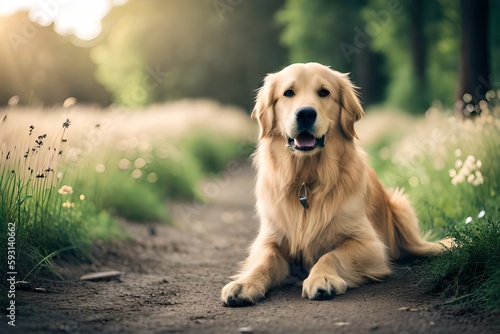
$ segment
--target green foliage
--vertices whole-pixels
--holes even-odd
[[[487,115],[475,120],[462,120],[444,115],[435,108],[429,111],[426,121],[420,124],[416,132],[405,136],[397,141],[388,138],[368,148],[379,176],[385,185],[392,187],[405,187],[417,209],[423,228],[428,230],[441,229],[448,225],[450,219],[463,222],[467,216],[477,214],[486,206],[493,205],[500,190],[500,180],[495,168],[496,158],[500,156],[500,139],[498,138],[499,120],[493,116]],[[446,212],[445,216],[439,213]]]
[[[475,220],[465,226],[458,223],[450,233],[456,244],[455,248],[436,258],[426,261],[421,268],[421,282],[430,292],[441,293],[446,296],[457,298],[456,302],[461,302],[473,307],[490,310],[500,310],[500,260],[500,207],[490,207],[485,216]]]
[[[21,277],[26,274],[35,275],[41,270],[52,270],[50,259],[55,256],[86,258],[92,242],[97,239],[106,240],[125,236],[118,223],[119,218],[139,222],[172,222],[165,202],[170,200],[199,198],[197,187],[202,178],[210,171],[222,171],[228,160],[242,153],[238,150],[242,139],[237,136],[206,130],[193,130],[194,136],[183,138],[164,140],[163,132],[158,140],[156,136],[144,136],[137,138],[129,134],[134,128],[128,128],[124,138],[111,136],[110,129],[96,135],[92,147],[87,147],[87,141],[80,145],[88,150],[84,155],[64,155],[68,151],[79,151],[68,138],[66,132],[71,123],[68,119],[56,135],[35,135],[37,127],[31,126],[24,137],[8,126],[10,118],[6,116],[0,127],[0,159],[3,163],[0,168],[0,238],[6,241],[9,224],[15,224],[16,269]],[[0,261],[6,263],[7,257],[6,244],[2,243]],[[0,274],[4,279],[6,271],[4,265]],[[157,122],[157,114],[150,118]],[[209,108],[219,108],[215,105],[209,104]]]
[[[491,309],[499,309],[498,290],[500,274],[500,208],[498,204],[498,195],[500,191],[500,178],[497,165],[500,160],[500,108],[489,106],[493,109],[484,108],[482,116],[472,120],[465,120],[449,116],[434,108],[428,112],[426,119],[420,121],[415,131],[395,141],[393,137],[385,138],[368,148],[373,159],[373,164],[384,185],[392,187],[405,187],[420,219],[420,227],[435,238],[448,234],[455,239],[457,246],[444,255],[425,262],[422,268],[422,279],[428,289],[458,298],[475,306]]]
[[[139,181],[133,179],[124,173],[116,173],[116,175],[109,179],[105,187],[98,187],[97,191],[101,190],[99,205],[111,213],[132,221],[139,222],[149,222],[154,221],[167,222],[171,220],[164,204],[163,198],[157,189]]]
[[[7,246],[15,248],[15,269],[9,271],[17,271],[19,275],[36,274],[39,269],[50,268],[49,258],[63,251],[85,258],[92,240],[103,235],[122,235],[109,216],[99,213],[92,204],[73,192],[73,187],[60,186],[57,167],[61,162],[60,148],[66,144],[62,140],[67,126],[63,125],[63,129],[55,139],[43,134],[37,137],[31,128],[24,138],[14,147],[3,145],[0,151],[0,158],[3,162],[0,172],[0,240],[7,240],[7,230],[12,240],[7,243],[2,243],[1,262],[7,263]],[[45,142],[52,143],[61,143],[59,148],[44,146]],[[6,266],[1,266],[0,276],[5,278]],[[93,230],[99,225],[100,232]]]
[[[323,0],[314,2],[303,0],[289,0],[277,15],[277,19],[284,27],[282,38],[283,43],[289,47],[289,58],[291,62],[303,62],[316,61],[322,63],[331,65],[338,70],[345,71],[349,70],[349,62],[340,51],[339,44],[343,41],[352,41],[353,35],[351,31],[356,22],[361,22],[357,12],[358,6],[357,2],[342,3]],[[345,24],[345,18],[349,18],[349,24]]]
[[[426,72],[422,82],[418,82],[413,65],[415,55],[411,44],[410,31],[419,27],[412,27],[409,14],[411,4],[406,2],[400,3],[403,8],[402,14],[392,15],[389,23],[381,29],[380,33],[373,36],[371,47],[384,55],[388,61],[388,72],[390,76],[390,82],[387,88],[387,102],[394,106],[417,113],[424,111],[436,100],[440,101],[447,106],[453,105],[458,79],[459,32],[459,7],[456,1],[443,0],[435,2],[421,2],[420,8],[425,22],[421,28],[423,34],[425,51],[423,55]],[[373,20],[371,13],[385,10],[388,2],[384,0],[371,1],[363,10],[363,17],[367,23]]]
[[[202,130],[196,132],[196,134],[186,138],[180,143],[180,150],[187,152],[191,152],[196,159],[200,162],[204,173],[213,172],[218,172],[225,169],[225,164],[231,159],[235,157],[237,152],[239,153],[240,142],[228,137],[219,135]]]
[[[202,98],[207,97],[213,98],[225,103],[237,104],[250,108],[254,92],[265,73],[276,69],[284,64],[285,52],[278,42],[278,29],[272,19],[274,12],[281,6],[282,1],[244,1],[238,4],[233,4],[222,1],[176,0],[169,1],[153,0],[150,1],[130,1],[126,4],[113,9],[103,23],[103,41],[92,50],[92,59],[97,65],[97,79],[111,92],[118,103],[133,107],[146,105],[152,102],[194,97]]]
[[[363,41],[359,40],[360,31],[364,35],[365,25],[361,16],[361,10],[364,5],[364,1],[355,1],[343,2],[323,0],[317,1],[295,0],[288,0],[276,16],[277,21],[283,26],[282,41],[289,49],[289,62],[319,62],[329,66],[338,71],[351,73],[351,79],[361,88],[362,98],[365,103],[374,103],[383,99],[386,77],[383,59],[369,47],[370,37],[362,37]]]
[[[69,97],[74,97],[79,101],[87,103],[98,103],[105,106],[111,102],[111,96],[95,78],[96,65],[90,59],[90,49],[74,45],[70,37],[63,37],[54,32],[53,26],[40,26],[28,20],[28,12],[20,12],[8,17],[0,17],[0,42],[2,46],[0,53],[0,63],[4,64],[0,72],[0,105],[6,105],[8,100],[16,94],[19,98],[19,104],[34,106],[45,105],[61,104]]]

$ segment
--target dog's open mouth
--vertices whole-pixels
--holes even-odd
[[[288,144],[289,148],[293,150],[306,151],[310,151],[318,147],[324,147],[325,135],[319,138],[317,138],[309,132],[304,131],[300,133],[294,138],[288,138]]]

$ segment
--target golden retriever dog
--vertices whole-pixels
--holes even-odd
[[[364,114],[355,89],[348,76],[317,63],[292,64],[279,72],[268,75],[258,93],[252,115],[260,125],[259,143],[253,158],[257,171],[256,206],[260,222],[260,230],[240,271],[222,290],[221,299],[226,306],[242,306],[252,304],[263,298],[268,290],[283,283],[289,273],[290,263],[298,263],[310,273],[303,283],[302,297],[317,300],[329,299],[336,295],[345,293],[347,288],[357,287],[368,281],[378,281],[391,274],[390,262],[405,254],[418,256],[437,255],[446,248],[443,244],[424,241],[420,236],[417,217],[407,198],[400,191],[388,192],[381,185],[374,171],[367,165],[364,153],[354,145],[356,135],[354,125]]]

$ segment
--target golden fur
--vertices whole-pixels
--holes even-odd
[[[268,75],[257,95],[252,117],[258,120],[260,127],[259,143],[253,158],[257,171],[256,197],[260,226],[259,233],[239,274],[222,289],[221,299],[226,305],[235,306],[251,304],[264,297],[267,290],[282,283],[288,274],[290,262],[300,263],[310,273],[303,283],[302,297],[313,299],[325,299],[371,280],[380,280],[391,274],[390,261],[399,257],[403,253],[419,256],[440,254],[444,248],[442,244],[426,242],[420,236],[417,218],[407,198],[399,190],[389,194],[379,182],[374,171],[366,165],[364,153],[354,145],[354,124],[364,113],[354,87],[346,75],[316,63],[290,65],[278,73]],[[287,139],[297,132],[296,110],[305,106],[314,108],[317,113],[314,126],[315,138],[325,136],[324,147],[317,147],[309,151],[296,151],[287,146]],[[307,186],[309,207],[305,209],[298,200],[299,189],[304,182]],[[283,96],[287,90],[293,90],[293,96]],[[320,96],[319,90],[326,90],[327,96]]]

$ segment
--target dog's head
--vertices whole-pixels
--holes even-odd
[[[276,73],[270,74],[265,78],[263,86],[259,89],[251,118],[257,119],[260,126],[260,139],[267,137],[278,139],[282,138],[291,151],[297,154],[313,154],[320,151],[323,146],[331,144],[328,139],[339,131],[346,140],[352,140],[356,135],[353,124],[362,117],[363,111],[354,86],[350,81],[347,74],[340,73],[318,63],[308,63],[306,64],[293,64]]]

